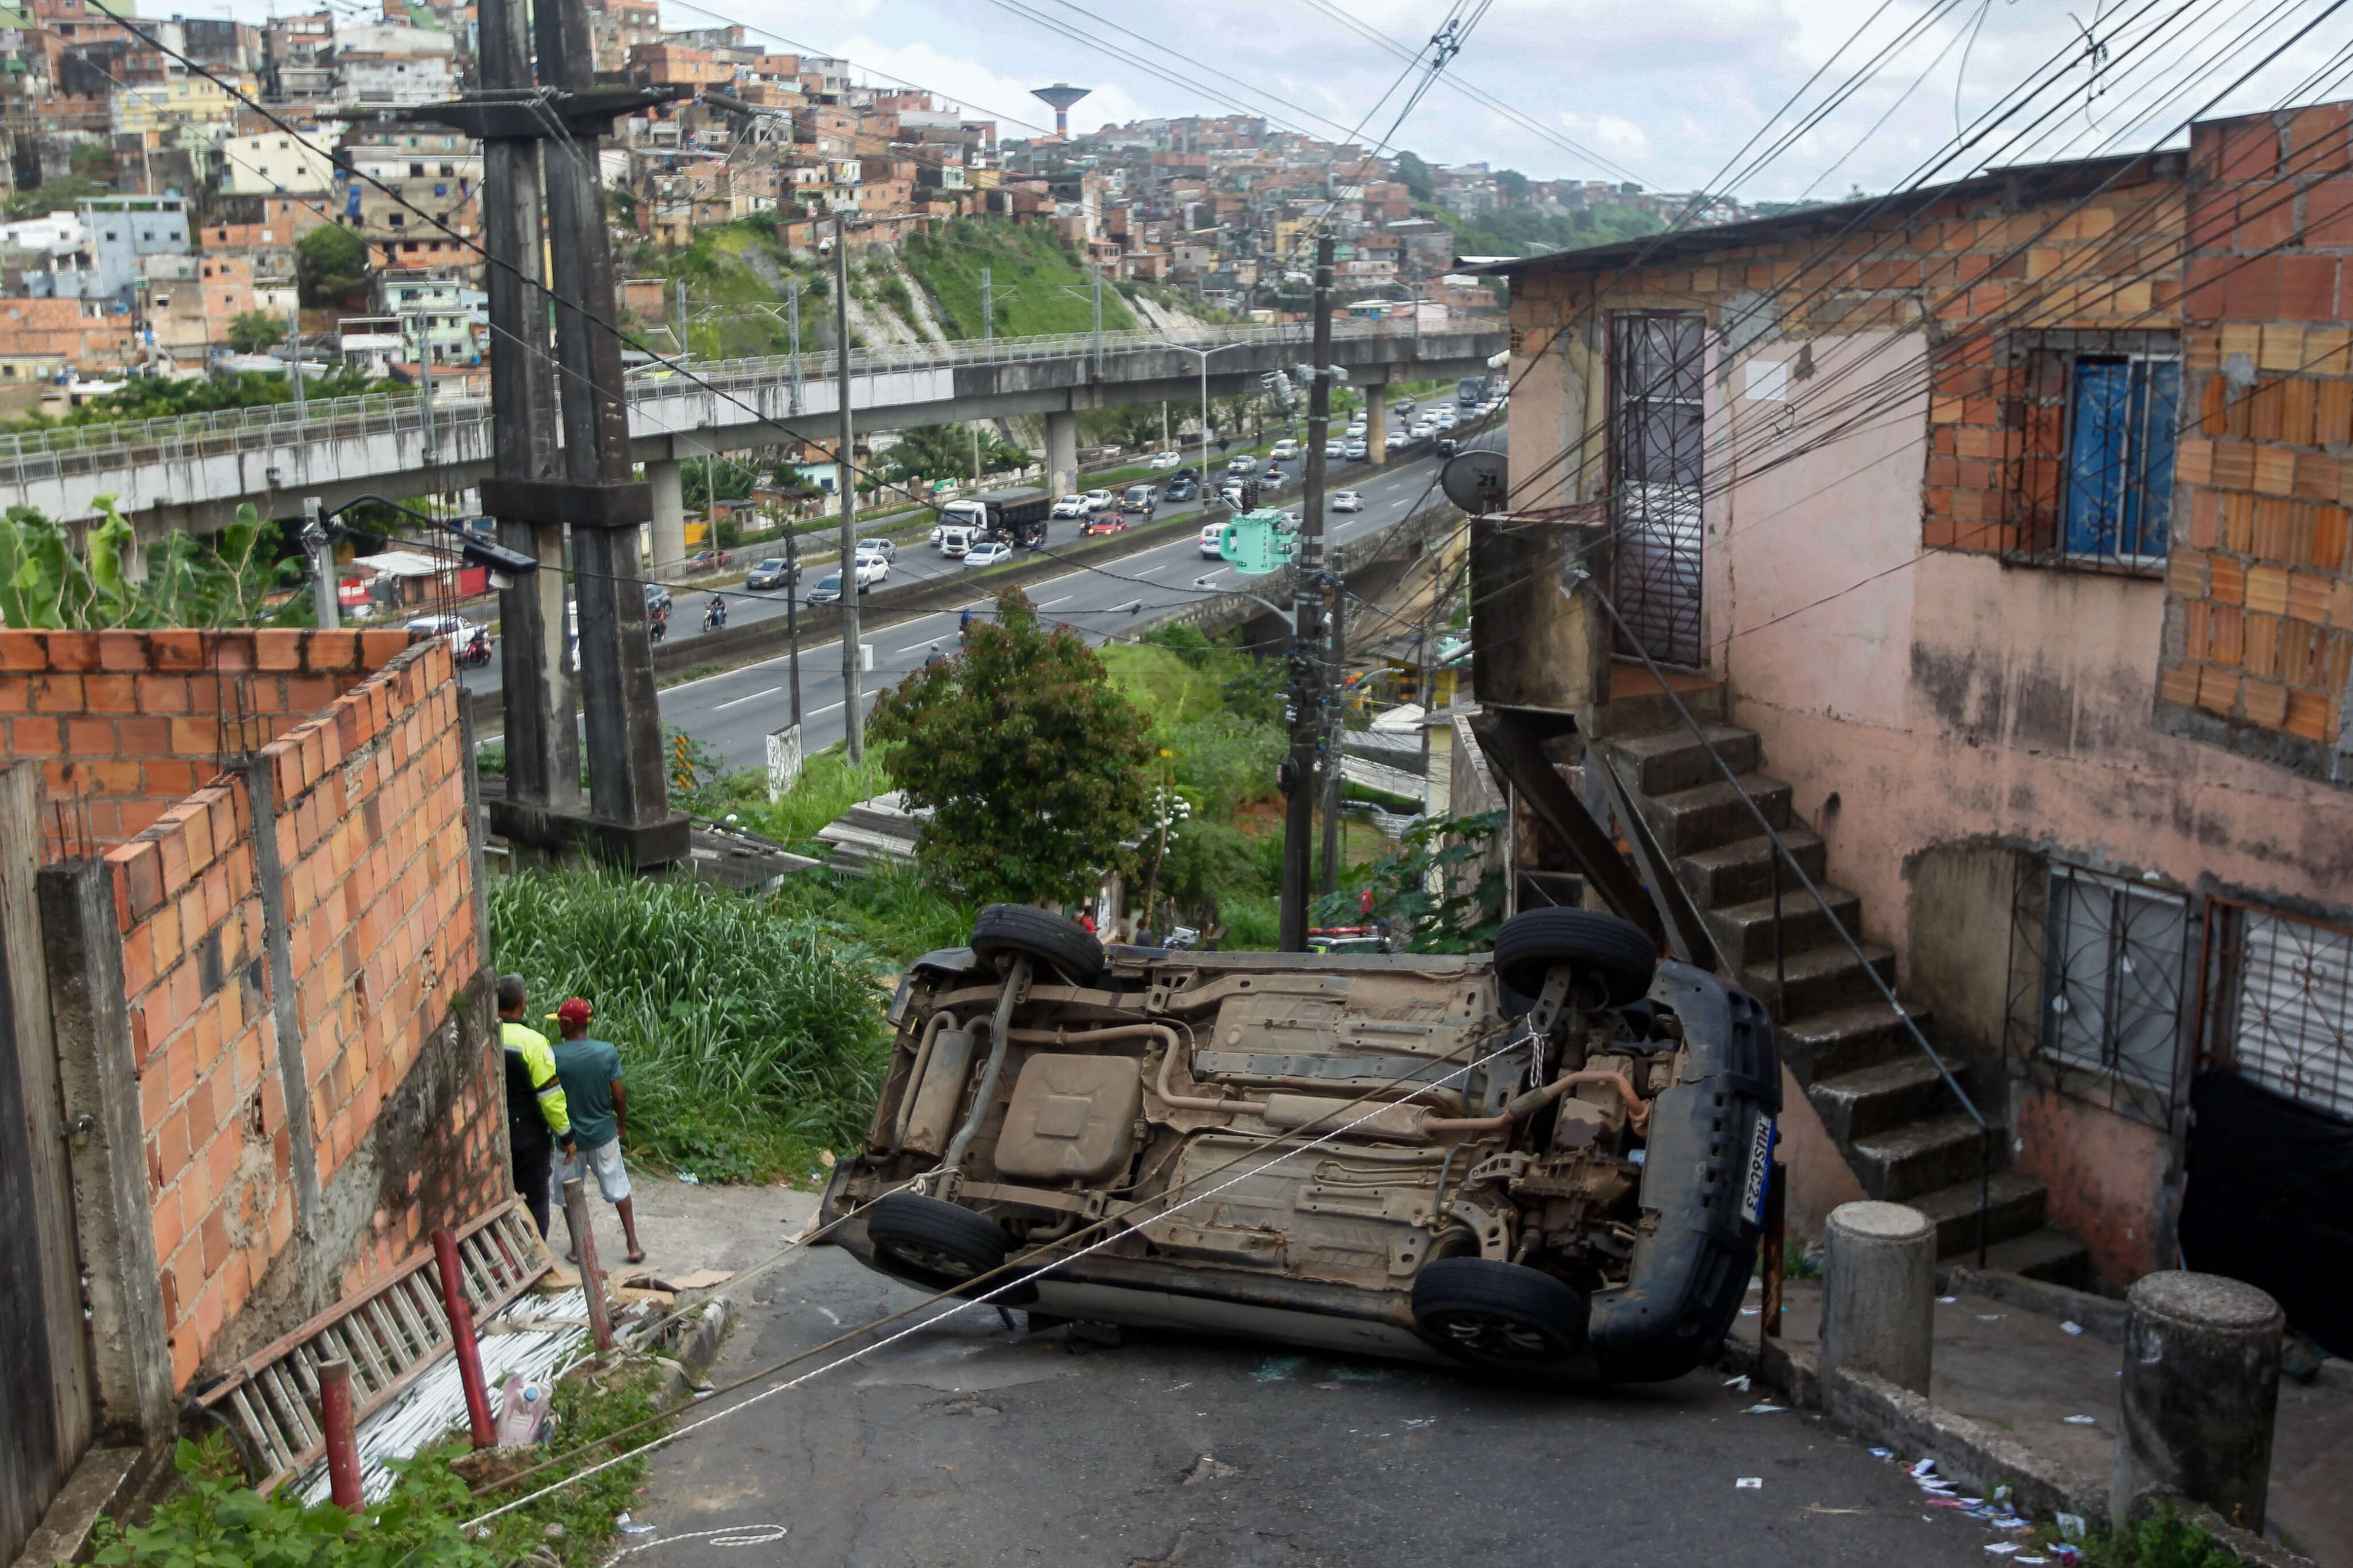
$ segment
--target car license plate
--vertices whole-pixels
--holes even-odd
[[[1773,1118],[1760,1114],[1757,1118],[1748,1157],[1741,1211],[1750,1223],[1761,1226],[1771,1171],[1771,1154],[1777,1140],[1777,1130]]]

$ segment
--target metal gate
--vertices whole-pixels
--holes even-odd
[[[93,1411],[47,977],[35,881],[42,843],[38,816],[43,778],[37,763],[20,763],[0,773],[0,1561],[14,1560],[92,1440]]]
[[[1706,662],[1702,626],[1702,533],[1704,318],[1697,312],[1620,312],[1611,317],[1609,479],[1614,543],[1613,600],[1639,649],[1663,662],[1694,667]],[[1638,652],[1620,634],[1620,652]]]
[[[2199,1065],[2227,1068],[2314,1110],[2353,1121],[2353,931],[2217,895],[2210,899]]]

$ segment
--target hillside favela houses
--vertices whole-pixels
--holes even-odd
[[[2321,1318],[2306,1258],[2343,1203],[2314,1184],[2353,1112],[2352,568],[2347,555],[2353,489],[2353,153],[2339,104],[2198,124],[2187,150],[2010,169],[1934,189],[1486,268],[1510,282],[1515,523],[1605,532],[1620,698],[1594,748],[1615,765],[1713,933],[1782,1018],[1794,1217],[1810,1227],[1836,1203],[1863,1194],[1913,1203],[1938,1221],[1947,1255],[1975,1252],[1983,1158],[1994,1263],[2109,1290],[2181,1261],[2261,1282],[2304,1321]],[[1772,847],[1635,658],[1654,660],[1806,874],[1823,882],[1827,912],[1788,875],[1778,940],[1767,889]],[[1966,1106],[1871,982],[1875,970],[1958,1078]]]

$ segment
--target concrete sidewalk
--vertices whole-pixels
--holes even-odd
[[[2105,1510],[2117,1416],[2122,1303],[2012,1277],[1956,1268],[1944,1276],[1952,1293],[1937,1300],[1931,1404],[2001,1434],[2039,1457]],[[2328,1568],[2353,1565],[2353,1368],[2333,1360],[2313,1384],[2282,1382],[2264,1535]],[[1819,1356],[1820,1286],[1816,1281],[1791,1280],[1786,1285],[1783,1346],[1805,1379]],[[1757,1289],[1734,1333],[1753,1347],[1758,1334]]]

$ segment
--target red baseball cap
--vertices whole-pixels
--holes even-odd
[[[559,1005],[554,1016],[560,1022],[584,1024],[588,1023],[593,1016],[593,1005],[585,999],[575,997],[566,1000]]]

